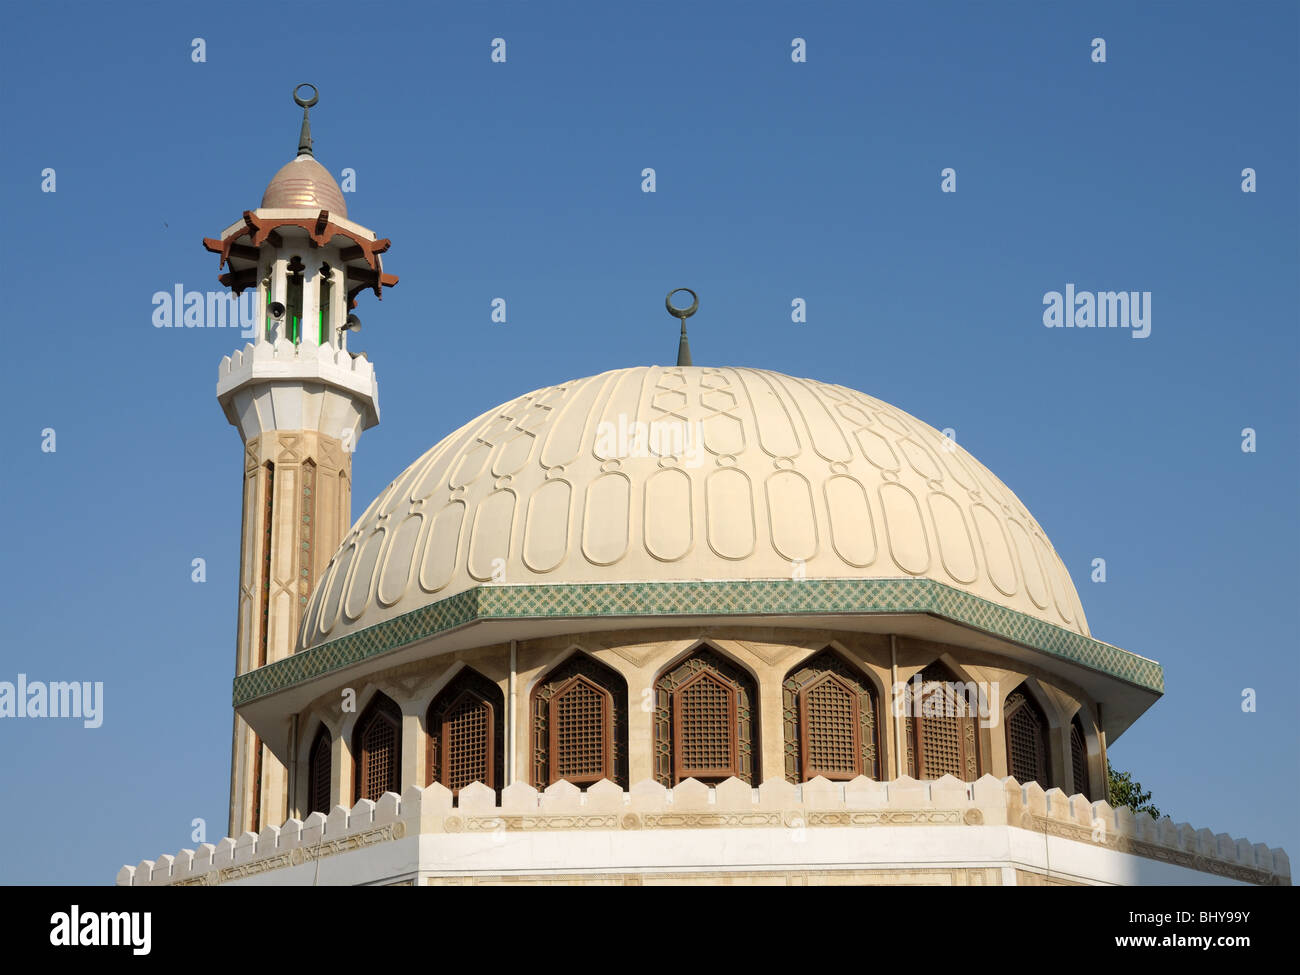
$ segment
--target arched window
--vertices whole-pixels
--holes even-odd
[[[799,783],[820,775],[829,779],[850,779],[860,775],[879,778],[879,756],[876,729],[876,706],[874,692],[860,673],[832,650],[824,650],[791,671],[783,682],[783,715],[785,735],[785,771],[788,782]]]
[[[318,270],[317,275],[319,288],[318,305],[318,330],[319,346],[329,346],[331,341],[332,319],[331,301],[332,297],[332,270],[328,263],[323,263]]]
[[[1073,776],[1073,793],[1081,794],[1086,798],[1090,798],[1087,764],[1087,753],[1086,740],[1078,714],[1071,722],[1070,731],[1071,761]]]
[[[304,272],[306,268],[298,255],[293,255],[287,266],[287,279],[286,318],[289,339],[296,345],[302,342]]]
[[[757,698],[754,682],[743,669],[712,649],[704,646],[656,680],[655,749],[655,777],[669,788],[688,777],[714,783],[732,776],[755,785],[758,765],[755,709]]]
[[[928,666],[908,683],[906,690],[907,720],[907,763],[910,776],[919,779],[936,779],[948,774],[966,781],[975,781],[983,771],[975,721],[978,715],[980,689],[974,685],[960,681],[941,663]]]
[[[274,316],[270,307],[274,304],[274,291],[273,284],[275,268],[273,262],[266,270],[262,285],[265,293],[264,312],[264,325],[265,337],[268,342],[274,341]]]
[[[353,752],[355,765],[354,784],[354,802],[364,798],[376,801],[386,792],[401,793],[401,711],[395,703],[383,693],[377,693],[358,720],[353,736]]]
[[[477,781],[497,791],[501,789],[500,775],[504,764],[504,703],[501,688],[476,671],[466,667],[432,701],[426,719],[428,734],[426,782],[439,782],[456,794],[465,786]]]
[[[330,813],[332,762],[332,741],[329,733],[323,725],[319,730],[312,745],[308,760],[309,778],[307,795],[308,799],[307,814],[318,811],[326,814]]]
[[[1040,709],[1025,691],[1014,691],[1007,697],[1004,707],[1004,724],[1006,743],[1008,774],[1023,784],[1034,780],[1045,788],[1050,788],[1047,741],[1048,725]]]
[[[605,778],[627,789],[627,683],[613,670],[585,654],[575,653],[547,675],[532,694],[533,785],[544,788],[562,779],[584,787]]]

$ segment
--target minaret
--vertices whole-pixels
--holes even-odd
[[[311,591],[350,525],[351,458],[361,432],[379,422],[377,380],[367,357],[347,351],[347,333],[361,328],[352,310],[358,293],[369,288],[377,297],[398,278],[383,272],[382,256],[391,243],[348,219],[343,195],[333,177],[313,156],[308,111],[319,99],[314,85],[298,85],[293,97],[304,112],[296,157],[279,170],[266,189],[260,205],[203,246],[220,256],[221,283],[237,293],[256,287],[261,314],[255,340],[221,361],[216,395],[230,423],[238,428],[244,445],[236,672],[237,676],[291,655]],[[290,775],[237,714],[233,730],[229,836],[283,822],[298,806]]]

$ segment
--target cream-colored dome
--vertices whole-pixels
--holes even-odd
[[[261,202],[262,208],[298,208],[318,210],[324,209],[335,215],[346,218],[347,210],[342,192],[337,183],[326,168],[310,156],[300,155],[279,170],[268,185]]]
[[[484,414],[447,437],[418,459],[385,490],[347,534],[305,611],[300,646],[312,647],[484,584],[612,583],[732,579],[865,579],[926,577],[1086,636],[1087,624],[1069,574],[1038,524],[1010,490],[961,447],[918,419],[865,394],[840,386],[749,368],[639,367],[617,370],[535,391]]]

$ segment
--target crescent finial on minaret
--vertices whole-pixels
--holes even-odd
[[[300,134],[298,149],[298,155],[313,156],[309,117],[309,109],[317,103],[319,95],[316,86],[309,83],[304,83],[296,86],[293,92],[293,98],[296,104],[303,108],[303,119]],[[299,91],[304,88],[310,88],[313,96],[305,100],[299,96]]]

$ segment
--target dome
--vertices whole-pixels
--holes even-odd
[[[1070,575],[1037,522],[1007,487],[959,445],[905,412],[853,389],[760,369],[687,367],[631,367],[540,389],[489,411],[443,439],[394,480],[349,531],[304,612],[300,648],[313,647],[483,585],[622,583],[711,580],[928,578],[1086,637],[1090,634]]]
[[[337,183],[325,167],[310,156],[300,155],[279,170],[268,185],[261,202],[262,208],[298,208],[328,211],[332,214],[346,218],[347,210],[343,195]]]

